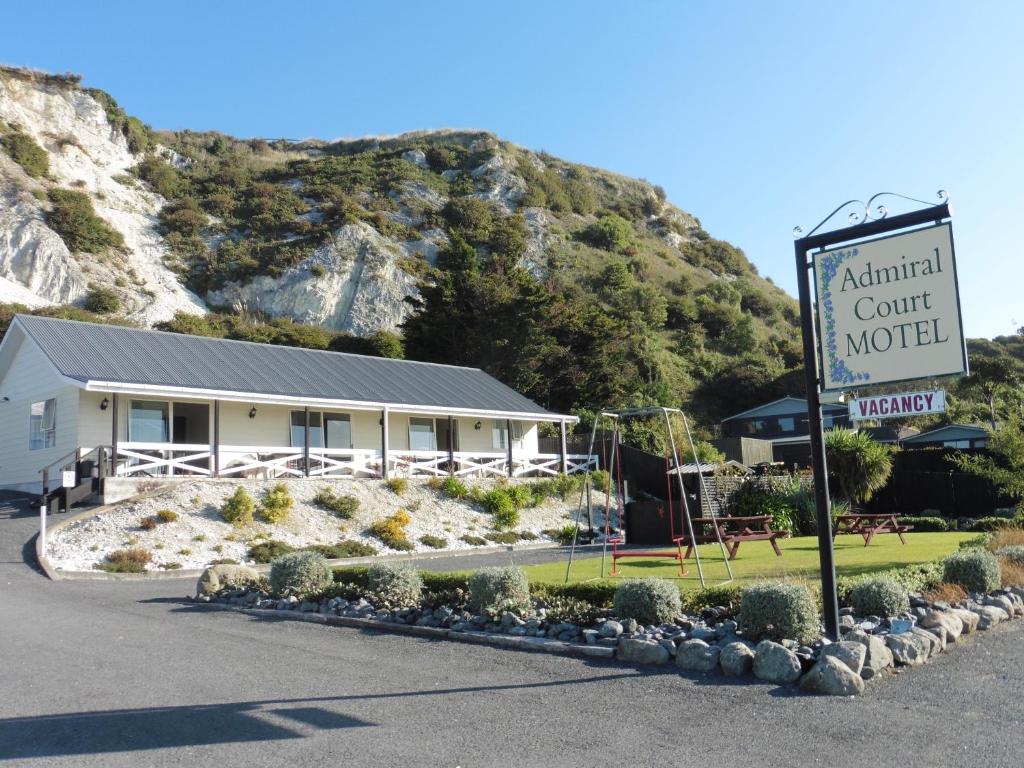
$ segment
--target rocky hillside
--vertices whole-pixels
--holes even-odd
[[[382,331],[404,335],[408,356],[482,365],[543,402],[568,408],[599,401],[696,401],[710,416],[782,390],[799,356],[794,339],[795,302],[759,274],[741,251],[706,234],[696,218],[668,203],[660,187],[521,148],[485,132],[434,131],[339,142],[241,140],[215,133],[154,132],[119,108],[108,94],[81,86],[77,78],[2,68],[0,88],[0,303],[37,307],[74,304],[127,321],[225,335],[225,323],[242,318],[316,326],[328,332],[324,346],[339,332],[365,337]],[[540,383],[547,365],[583,358],[558,386]],[[219,316],[211,321],[185,319],[212,311]]]

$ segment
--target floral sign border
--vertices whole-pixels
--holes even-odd
[[[824,312],[824,326],[822,330],[825,342],[824,349],[829,370],[829,378],[832,383],[844,385],[870,381],[870,375],[866,372],[857,372],[849,370],[845,361],[838,358],[836,339],[835,321],[833,315],[832,293],[830,289],[831,282],[838,272],[840,264],[844,261],[857,256],[859,251],[855,248],[839,250],[824,254],[818,259],[822,293],[820,298]]]

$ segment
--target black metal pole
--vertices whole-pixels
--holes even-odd
[[[808,273],[807,249],[804,239],[795,242],[795,249],[799,294],[809,426],[814,482],[822,591],[822,610],[827,636],[833,640],[838,640],[839,621],[827,471],[820,399],[818,367],[813,310]]]

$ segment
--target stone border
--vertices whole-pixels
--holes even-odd
[[[557,549],[564,546],[555,541],[529,544],[498,545],[454,550],[437,550],[426,553],[406,554],[401,553],[376,555],[363,557],[326,560],[331,568],[371,564],[386,561],[416,561],[515,552],[539,551]],[[149,571],[142,573],[111,573],[99,570],[87,571],[66,571],[55,567],[48,557],[41,554],[41,543],[37,533],[35,544],[36,559],[47,577],[54,581],[150,581],[174,579],[196,579],[208,568]],[[125,500],[88,509],[60,520],[47,527],[47,538],[70,525],[102,514],[128,501],[137,501],[157,496],[166,492],[167,488],[160,488]],[[269,573],[270,564],[256,564],[248,567],[262,574]]]
[[[216,610],[234,612],[263,618],[303,622],[368,630],[384,633],[408,635],[480,645],[491,645],[504,649],[547,653],[555,655],[593,658],[611,660],[615,658],[615,648],[580,644],[542,638],[450,630],[449,629],[387,623],[374,620],[306,612],[295,612],[252,608],[214,603],[191,603],[203,610]]]

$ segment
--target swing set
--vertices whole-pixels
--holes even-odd
[[[706,587],[706,580],[689,507],[671,416],[676,413],[681,419],[695,463],[702,496],[708,498],[701,465],[685,414],[679,409],[660,407],[644,407],[619,410],[602,410],[595,417],[590,439],[589,455],[593,455],[599,425],[603,420],[611,425],[611,450],[607,452],[607,429],[603,438],[602,458],[608,468],[610,488],[605,487],[604,526],[600,576],[604,579],[608,546],[612,545],[612,567],[609,576],[619,576],[618,561],[625,558],[668,559],[679,561],[680,577],[687,576],[683,545],[693,552],[701,586]],[[631,419],[645,419],[653,416],[663,416],[673,465],[669,466],[670,456],[666,455],[666,503],[668,510],[671,538],[676,550],[648,550],[626,551],[619,548],[626,544],[623,524],[625,499],[623,493],[622,467],[619,452],[624,421]],[[584,505],[584,499],[591,482],[591,470],[588,464],[576,516],[574,533],[565,578],[567,584],[571,573]],[[671,482],[673,474],[677,480],[686,532],[676,533]],[[734,579],[728,555],[718,524],[714,524],[715,538],[719,545],[728,576],[725,584]],[[616,524],[614,536],[611,528],[613,495]],[[711,509],[711,519],[717,516]]]

